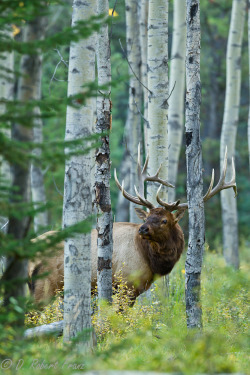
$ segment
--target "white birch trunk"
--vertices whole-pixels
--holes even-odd
[[[129,148],[131,160],[130,175],[130,190],[131,194],[134,194],[134,185],[138,186],[137,181],[137,155],[138,143],[141,142],[141,115],[139,111],[141,108],[141,95],[142,91],[140,82],[138,80],[140,77],[140,70],[141,58],[139,38],[138,10],[137,5],[137,0],[125,0],[126,10],[126,31],[127,51],[127,55],[130,66],[129,71],[130,75],[129,90],[129,104],[128,113],[129,135]],[[136,205],[130,201],[130,222],[139,222],[139,220],[134,209]]]
[[[181,0],[174,0],[173,23],[173,34],[170,69],[170,79],[169,90],[170,94],[169,103],[168,126],[169,134],[169,158],[168,181],[175,186],[177,178],[179,157],[182,142],[184,119],[185,72],[185,56],[186,34],[186,4]],[[176,189],[169,189],[168,196],[169,201],[172,202],[175,200]]]
[[[240,63],[241,57],[243,30],[246,6],[246,0],[233,0],[232,12],[227,49],[227,60],[226,64],[227,68],[226,79],[226,92],[224,113],[221,137],[220,154],[220,163],[222,168],[226,145],[228,152],[228,178],[230,181],[232,171],[231,164],[232,157],[235,157],[235,149],[236,135],[239,115],[241,76],[241,65]],[[222,216],[223,222],[223,251],[224,257],[227,263],[237,269],[239,266],[238,241],[238,228],[237,205],[232,189],[221,191]]]
[[[31,164],[31,189],[32,199],[35,208],[39,208],[39,204],[46,204],[46,197],[43,174],[41,168],[38,164]],[[35,95],[33,99],[37,100],[41,100],[42,68],[42,54],[36,56],[36,61],[30,69],[29,74],[31,79],[34,83],[35,89]],[[40,230],[48,226],[48,212],[44,211],[36,214],[34,218],[34,227],[36,234]],[[38,118],[34,120],[33,137],[33,141],[36,143],[43,143],[43,124],[42,119],[38,117]],[[45,17],[41,18],[37,18],[35,25],[33,25],[34,31],[39,30],[39,39],[44,39],[47,23],[47,21]],[[38,157],[42,156],[41,155],[41,149],[37,148],[32,152]],[[35,108],[35,112],[39,117],[41,115],[40,108]]]
[[[14,85],[14,77],[12,73],[8,70],[13,71],[14,67],[14,51],[10,52],[5,52],[1,54],[1,65],[2,65],[0,81],[0,97],[2,100],[13,101]],[[4,183],[8,186],[12,185],[11,184],[11,172],[9,163],[0,155],[0,175],[2,183]],[[8,228],[5,224],[8,222],[8,218],[1,215],[0,212],[0,229],[6,233]],[[11,138],[11,126],[9,123],[9,129],[1,129],[1,131],[6,137]],[[4,114],[6,107],[4,103],[0,103],[0,115]],[[10,35],[10,32],[6,32],[7,35]]]
[[[2,75],[0,78],[0,99],[2,100],[13,101],[14,85],[14,79],[13,74],[7,70],[13,71],[14,67],[14,51],[11,52],[4,52],[1,59],[2,71],[1,70]],[[12,181],[10,165],[0,154],[0,178],[1,182],[7,186],[11,186]],[[0,212],[0,231],[6,233],[8,229],[8,217],[3,216]],[[0,278],[4,272],[6,260],[5,257],[0,257]],[[11,138],[11,126],[9,123],[9,128],[0,130],[6,137]],[[5,114],[5,107],[6,107],[4,103],[0,103],[0,115]]]
[[[147,152],[147,134],[148,120],[147,122],[148,116],[148,91],[147,87],[148,83],[147,76],[148,76],[147,67],[147,38],[148,32],[147,34],[148,22],[148,4],[149,6],[148,0],[142,0],[138,3],[139,11],[139,29],[140,39],[141,61],[141,81],[143,85],[142,89],[143,93],[143,113],[144,121],[143,119],[144,143],[144,147]]]
[[[186,72],[186,82],[187,86],[186,101],[186,146],[187,168],[187,193],[189,212],[189,237],[188,248],[185,267],[185,275],[186,285],[185,289],[187,324],[188,328],[198,327],[201,328],[202,324],[202,313],[200,297],[200,280],[205,238],[204,210],[203,195],[202,160],[202,154],[200,138],[200,113],[201,93],[200,70],[200,5],[199,0],[187,0],[187,16],[186,20],[187,24]]]
[[[46,194],[45,190],[43,174],[42,170],[40,166],[32,163],[31,168],[31,186],[32,200],[36,209],[41,204],[46,204]],[[34,228],[36,233],[39,233],[40,230],[47,227],[49,222],[48,217],[48,211],[46,211],[37,213],[34,218]],[[34,142],[42,144],[43,142],[43,126],[42,119],[37,118],[34,127],[33,132]],[[33,152],[37,157],[41,156],[41,149],[37,148]],[[40,111],[38,108],[37,112],[40,116]],[[41,80],[40,83],[41,85]]]
[[[97,101],[97,115],[96,132],[101,135],[101,145],[96,152],[96,167],[95,182],[96,202],[98,211],[97,226],[97,246],[98,256],[97,275],[98,299],[105,299],[112,303],[112,274],[113,230],[110,190],[110,169],[111,163],[110,158],[109,135],[111,127],[111,109],[110,90],[111,74],[110,51],[110,47],[108,29],[108,25],[104,25],[101,29],[98,35],[97,53],[98,85],[108,85],[107,90],[102,91],[102,95],[98,96]],[[98,0],[98,14],[109,14],[109,0]]]
[[[150,156],[149,159],[148,170],[150,175],[154,175],[162,162],[162,168],[159,176],[163,179],[167,179],[168,169],[168,134],[167,130],[168,116],[168,27],[168,1],[164,0],[149,0],[148,29],[148,89],[150,89],[148,107],[148,120],[147,149]],[[157,186],[153,184],[148,184],[147,194],[149,201],[157,206],[156,197]],[[161,189],[161,198],[167,202],[167,188]]]
[[[115,221],[118,222],[128,222],[129,220],[129,200],[125,199],[121,191],[119,190],[117,203],[116,208],[116,212]],[[119,174],[121,181],[124,181],[124,189],[125,191],[129,191],[130,185],[130,180],[129,182],[130,174],[129,176],[130,164],[130,158],[128,150],[126,149],[124,153],[123,159],[121,163],[121,168],[120,166]]]
[[[79,234],[73,238],[68,238],[65,242],[64,256],[65,261],[64,268],[64,341],[68,341],[79,333],[83,331],[84,335],[84,341],[86,346],[91,346],[90,332],[91,326],[91,251],[90,253],[91,240],[90,233],[86,234]],[[87,218],[92,213],[91,184],[91,153],[72,157],[66,162],[65,173],[63,214],[63,226],[68,227]],[[94,35],[86,39],[71,44],[70,49],[68,83],[68,96],[83,92],[82,85],[94,81],[95,73],[95,52],[94,48],[95,44]],[[65,137],[66,141],[88,136],[92,133],[93,123],[93,99],[87,99],[84,105],[79,105],[79,108],[67,107],[66,132]],[[79,20],[85,20],[94,14],[96,7],[95,1],[90,1],[81,2],[74,0],[73,3],[72,26]]]

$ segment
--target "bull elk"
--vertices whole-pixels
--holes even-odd
[[[140,156],[138,151],[139,192],[135,186],[135,196],[130,195],[119,182],[115,170],[115,182],[125,198],[138,205],[148,208],[149,212],[136,208],[137,215],[145,222],[141,225],[127,222],[121,223],[114,223],[113,232],[114,247],[113,252],[112,267],[113,275],[122,272],[122,279],[126,281],[129,289],[133,290],[134,299],[143,292],[148,289],[157,275],[163,276],[169,274],[180,257],[184,248],[184,235],[178,222],[183,216],[188,207],[188,203],[182,203],[178,200],[172,203],[167,203],[160,199],[159,194],[162,185],[174,187],[166,181],[159,178],[161,166],[154,176],[148,176],[147,169],[149,157],[147,156],[143,169],[141,171]],[[55,256],[29,264],[29,275],[31,279],[30,288],[36,302],[45,301],[54,296],[57,289],[62,289],[64,274],[64,243],[61,243]],[[226,149],[223,169],[218,183],[213,189],[214,179],[214,169],[212,173],[211,183],[203,199],[204,203],[221,190],[233,187],[236,195],[235,169],[233,159],[232,163],[233,175],[230,182],[226,183],[225,179],[227,166],[227,151]],[[96,288],[97,278],[97,233],[95,229],[91,232],[91,257],[92,276],[91,283],[92,289]],[[156,207],[144,197],[144,184],[148,181],[161,183],[155,198],[161,207]],[[35,280],[31,278],[45,272],[49,273],[48,277]],[[48,232],[38,237],[35,241],[42,239],[54,234],[56,232]]]

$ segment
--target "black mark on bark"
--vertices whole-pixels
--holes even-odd
[[[190,23],[193,22],[194,17],[195,17],[198,10],[198,4],[195,4],[191,6],[190,11]]]
[[[107,259],[106,261],[103,257],[98,257],[98,272],[100,272],[104,269],[111,269],[112,266],[111,259]]]
[[[105,185],[104,183],[96,183],[96,202],[99,206],[103,213],[104,212],[110,212],[111,210],[111,206],[108,202],[108,194],[109,190],[108,189]]]
[[[77,256],[78,255],[78,251],[76,247],[77,246],[71,245],[69,245],[69,251],[72,256]]]
[[[186,132],[186,144],[187,148],[191,143],[192,141],[192,136],[193,136],[192,132]]]
[[[191,273],[193,274],[189,274],[189,276],[187,285],[188,293],[186,290],[186,297],[187,306],[187,310],[193,308],[194,303],[197,304],[200,302],[200,273]]]
[[[108,155],[106,154],[99,153],[96,157],[96,160],[99,165],[101,165],[105,163],[105,161],[106,163],[108,159]]]

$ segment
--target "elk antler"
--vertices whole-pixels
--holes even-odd
[[[212,175],[210,185],[207,192],[203,198],[204,202],[208,200],[213,196],[222,190],[227,189],[232,187],[234,191],[235,195],[236,198],[237,194],[237,187],[235,179],[236,177],[234,161],[233,156],[232,159],[232,169],[233,175],[232,173],[232,178],[229,182],[225,183],[226,172],[227,168],[227,147],[226,145],[224,159],[222,171],[220,178],[217,185],[213,188],[214,178],[214,168],[212,171]]]
[[[171,212],[177,209],[178,209],[178,208],[180,204],[180,200],[174,201],[176,202],[170,203],[164,202],[164,201],[160,199],[159,194],[162,186],[161,184],[157,192],[156,199],[159,204],[164,207],[165,207],[165,209]]]
[[[174,188],[175,187],[166,181],[159,178],[159,174],[162,166],[162,163],[154,176],[148,176],[147,174],[147,170],[149,158],[149,155],[147,155],[146,160],[142,169],[141,171],[141,167],[140,148],[140,143],[138,146],[138,154],[137,169],[139,184],[139,193],[138,191],[136,187],[137,186],[134,186],[136,197],[131,195],[124,190],[124,182],[122,182],[122,186],[119,182],[117,178],[116,169],[114,171],[114,175],[116,184],[121,191],[124,197],[130,201],[136,204],[144,206],[150,209],[154,208],[154,205],[145,198],[144,193],[144,182],[150,181],[153,182],[158,182],[162,185],[163,185]]]
[[[216,186],[213,189],[214,179],[214,168],[212,171],[212,175],[210,185],[208,189],[206,194],[204,195],[203,200],[205,202],[219,192],[225,189],[227,189],[233,187],[236,198],[237,192],[237,188],[235,178],[236,177],[234,161],[232,157],[232,167],[233,173],[232,178],[229,182],[225,183],[225,180],[227,168],[227,146],[225,149],[225,153],[222,171],[220,178]],[[158,203],[164,207],[169,211],[180,210],[184,210],[188,209],[188,203],[184,203],[180,204],[180,199],[175,202],[171,203],[167,203],[163,201],[159,198],[159,193],[162,186],[161,184],[157,192],[156,198]]]

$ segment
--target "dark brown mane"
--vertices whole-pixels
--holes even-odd
[[[34,294],[35,290],[35,284],[36,282],[35,277],[38,276],[39,273],[42,267],[42,264],[38,264],[34,269],[32,273],[31,277],[28,282],[28,286],[31,293]]]

